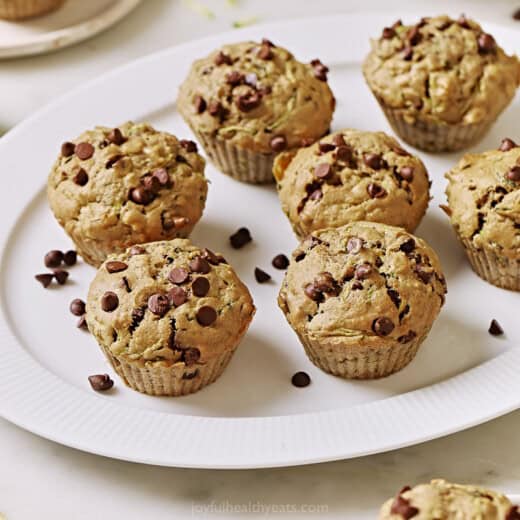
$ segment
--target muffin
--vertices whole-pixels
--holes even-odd
[[[404,519],[425,520],[441,519],[446,520],[520,520],[520,513],[517,506],[513,506],[508,498],[500,493],[484,488],[468,485],[453,484],[437,478],[428,484],[421,484],[411,488],[407,485],[395,497],[388,500],[382,507],[379,514],[379,520],[400,520]]]
[[[520,147],[510,139],[504,139],[499,149],[477,154],[466,154],[453,169],[446,174],[449,183],[446,190],[449,206],[445,208],[450,217],[453,226],[464,248],[473,269],[481,278],[499,287],[519,291],[520,287]]]
[[[395,132],[404,140],[415,147],[432,152],[451,151],[462,149],[481,138],[513,98],[520,81],[520,63],[516,56],[507,56],[490,34],[485,33],[477,23],[462,16],[456,21],[444,15],[431,18],[423,18],[417,25],[405,26],[399,20],[391,27],[385,27],[380,38],[372,41],[372,48],[362,67],[365,79]]]
[[[178,396],[195,392],[216,380],[223,372],[252,320],[255,310],[249,291],[223,257],[208,250],[195,247],[185,238],[133,246],[121,254],[111,256],[100,268],[90,286],[87,302],[87,317],[88,327],[116,372],[131,389],[151,395]]]
[[[0,0],[0,19],[13,20],[19,20],[43,15],[55,10],[63,4],[65,0]]]
[[[204,175],[205,161],[197,152],[196,143],[186,140],[179,140],[173,135],[155,130],[151,125],[128,122],[118,128],[97,127],[82,134],[72,142],[63,142],[60,155],[53,166],[48,181],[48,199],[54,215],[74,242],[80,255],[90,264],[98,267],[109,254],[121,252],[133,244],[188,236],[203,213],[207,194],[207,182]]]
[[[383,377],[398,371],[409,363],[426,337],[445,300],[446,284],[437,255],[424,241],[399,228],[377,223],[359,221],[344,226],[314,232],[294,252],[279,294],[278,302],[287,320],[298,336],[310,360],[324,371],[344,378],[369,379]]]
[[[272,171],[273,159],[279,152],[296,148],[314,142],[328,131],[335,105],[335,99],[327,83],[328,68],[318,60],[314,60],[308,65],[297,61],[290,52],[264,39],[261,43],[248,42],[226,45],[193,64],[187,78],[180,88],[177,103],[179,111],[204,147],[207,154],[220,171],[238,180],[255,183],[273,183]]]
[[[365,132],[347,129],[327,136],[311,146],[300,150],[294,154],[287,152],[278,156],[275,161],[274,172],[282,208],[286,214],[296,234],[301,238],[316,230],[331,227],[338,227],[357,220],[372,221],[403,227],[411,232],[417,227],[427,208],[429,200],[429,183],[427,171],[420,159],[411,155],[403,149],[395,139],[381,132]]]

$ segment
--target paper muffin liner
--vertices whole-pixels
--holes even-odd
[[[421,344],[428,334],[429,330],[424,334],[405,344],[393,344],[385,348],[375,348],[358,346],[355,353],[349,351],[349,346],[342,352],[328,350],[317,342],[309,339],[298,333],[299,338],[309,359],[319,368],[330,374],[349,379],[373,379],[385,377],[401,370],[413,360]]]
[[[257,184],[275,183],[272,171],[275,153],[266,154],[254,152],[249,150],[240,148],[221,138],[209,136],[198,132],[192,128],[198,140],[204,148],[206,153],[217,169],[229,176],[239,181]]]
[[[474,246],[471,240],[467,239],[463,239],[459,237],[464,247],[468,259],[475,273],[486,281],[496,286],[507,289],[516,291],[520,291],[520,259],[516,260],[497,255],[494,251],[483,248],[479,249]]]
[[[14,20],[18,20],[42,15],[56,9],[62,5],[65,0],[0,0],[0,19]]]
[[[406,121],[401,110],[388,108],[380,100],[379,103],[387,119],[395,133],[402,139],[412,146],[425,151],[432,152],[444,152],[457,151],[465,148],[481,139],[495,120],[487,120],[477,124],[458,124],[436,123],[420,117],[412,124]]]
[[[118,375],[122,378],[126,385],[135,390],[148,395],[159,396],[180,396],[194,393],[218,379],[225,369],[234,354],[234,350],[223,353],[202,364],[198,364],[188,367],[181,362],[170,366],[162,366],[158,363],[154,366],[153,364],[147,365],[139,361],[128,361],[120,357],[114,356],[108,349],[101,347],[110,363]]]

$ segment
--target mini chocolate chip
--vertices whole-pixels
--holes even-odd
[[[45,266],[50,268],[59,267],[61,264],[64,258],[63,252],[59,250],[52,250],[45,254],[44,261]]]
[[[320,142],[318,146],[321,153],[327,153],[334,150],[336,147],[337,146],[332,143],[322,142]]]
[[[111,291],[106,291],[103,295],[101,299],[101,307],[103,311],[108,312],[112,312],[117,308],[119,304],[119,300],[117,294]]]
[[[94,148],[90,143],[86,142],[80,142],[82,143],[78,143],[75,147],[75,153],[78,158],[82,160],[86,160],[91,158],[93,156],[94,152]]]
[[[66,252],[65,252],[63,256],[63,260],[66,265],[69,266],[75,265],[77,261],[77,254],[75,250],[70,250]]]
[[[500,151],[506,152],[516,147],[517,147],[517,145],[514,141],[509,138],[506,138],[502,140],[502,141],[499,148]]]
[[[331,176],[332,172],[331,164],[327,163],[320,163],[315,167],[314,172],[315,177],[319,178],[320,179],[325,179]]]
[[[74,154],[75,148],[75,147],[74,143],[68,142],[64,142],[61,146],[61,155],[64,157],[69,157]]]
[[[370,183],[367,187],[367,191],[370,197],[373,198],[380,198],[385,197],[387,193],[385,189],[378,184],[376,183]]]
[[[212,324],[217,318],[217,312],[213,307],[209,306],[203,306],[196,312],[196,318],[198,323],[203,326],[208,326]]]
[[[284,270],[289,266],[289,260],[286,255],[282,254],[278,254],[273,258],[272,263],[273,267],[277,269]]]
[[[107,137],[108,141],[111,143],[118,145],[122,145],[127,140],[123,135],[119,128],[113,128],[109,133]]]
[[[406,36],[407,40],[409,41],[410,45],[414,46],[418,44],[420,41],[422,36],[419,30],[419,26],[413,26],[408,32]]]
[[[257,267],[256,267],[254,271],[255,278],[257,282],[261,284],[267,282],[271,280],[271,276],[269,274]]]
[[[505,332],[501,326],[496,319],[492,319],[488,331],[490,334],[496,336],[501,335]]]
[[[202,258],[206,259],[210,264],[217,265],[221,263],[226,263],[226,262],[223,256],[215,254],[214,252],[207,248],[204,248],[201,253]]]
[[[74,183],[80,186],[83,186],[87,184],[89,179],[88,175],[84,169],[82,168],[81,167],[73,177],[72,179]]]
[[[391,515],[400,515],[404,520],[408,520],[412,518],[418,514],[419,510],[415,507],[411,506],[409,501],[402,497],[403,496],[398,495],[393,502],[391,508]]]
[[[110,273],[115,273],[120,272],[125,270],[129,267],[126,263],[119,261],[107,261],[105,265],[106,270]]]
[[[88,376],[88,380],[93,390],[98,391],[104,391],[108,390],[113,387],[114,381],[110,378],[108,374],[97,374],[95,375]]]
[[[68,278],[69,274],[66,270],[60,269],[54,269],[53,272],[54,277],[59,285],[64,285],[66,282]]]
[[[185,139],[180,140],[180,146],[185,149],[188,153],[196,153],[198,150],[197,144],[193,141]]]
[[[366,279],[372,272],[372,266],[368,263],[363,263],[356,267],[355,272],[355,278],[361,280]]]
[[[230,243],[232,247],[236,249],[240,249],[248,243],[252,241],[252,238],[250,232],[247,228],[243,227],[237,230],[234,234],[230,236]]]
[[[232,65],[232,60],[230,56],[227,54],[221,51],[219,51],[216,55],[214,59],[214,61],[215,65],[219,66],[224,64],[228,65]]]
[[[520,510],[519,506],[515,505],[513,505],[508,510],[504,520],[520,520]],[[519,15],[517,19],[520,19],[520,10],[518,11]]]
[[[395,30],[393,28],[389,27],[385,27],[382,32],[382,38],[385,39],[392,39],[396,34]]]
[[[273,53],[270,45],[263,43],[262,44],[257,53],[257,57],[258,57],[263,60],[271,60],[273,57]]]
[[[291,381],[293,385],[294,386],[300,388],[307,387],[311,382],[310,376],[305,372],[301,371],[299,371],[292,376]]]
[[[414,173],[414,168],[410,166],[404,166],[399,170],[399,174],[403,180],[410,181],[410,183],[413,179]]]
[[[193,101],[196,112],[199,114],[203,113],[206,109],[207,108],[207,104],[205,100],[202,96],[198,95],[194,97],[194,101]]]
[[[490,34],[486,33],[481,33],[478,37],[477,41],[479,50],[480,53],[485,54],[491,53],[495,50],[496,44],[495,40]]]
[[[412,47],[408,46],[406,47],[405,47],[403,51],[402,56],[405,61],[411,61],[413,57],[413,51]]]
[[[203,277],[197,277],[192,284],[192,291],[194,295],[198,297],[202,297],[206,296],[210,288],[210,284],[207,278]]]
[[[413,238],[409,238],[399,246],[399,250],[407,254],[411,253],[415,248],[416,246],[415,240]]]
[[[39,274],[35,275],[35,279],[42,284],[43,287],[46,288],[50,285],[54,277],[53,274],[45,273],[41,273],[43,274]]]
[[[362,239],[358,237],[352,237],[348,239],[347,246],[346,248],[348,253],[356,254],[359,253],[362,248],[364,243],[363,239]]]
[[[272,150],[276,152],[280,152],[286,149],[287,145],[287,141],[285,137],[281,135],[277,135],[279,136],[274,136],[270,141],[270,146]]]
[[[520,166],[514,166],[507,174],[507,178],[512,181],[516,182],[520,181]]]
[[[88,324],[86,319],[86,315],[85,314],[81,316],[77,322],[76,325],[77,328],[80,329],[88,331]]]
[[[139,186],[139,187],[131,189],[129,195],[130,200],[135,203],[141,205],[147,205],[152,202],[154,198],[154,194],[143,186]]]
[[[468,20],[464,14],[461,14],[457,20],[457,24],[463,28],[470,29],[471,27]]]
[[[363,155],[363,160],[365,164],[366,165],[371,168],[375,170],[379,170],[383,165],[383,161],[381,156],[380,154],[372,153],[368,153]]]
[[[146,253],[146,251],[142,246],[138,245],[133,245],[129,250],[130,257],[131,256],[141,255]]]
[[[394,330],[394,325],[391,319],[387,317],[381,317],[374,320],[372,324],[372,329],[377,335],[382,337],[387,336]]]
[[[187,293],[184,288],[178,286],[174,286],[173,288],[168,291],[167,296],[169,299],[172,306],[178,307],[183,304],[187,301],[188,297]]]
[[[189,276],[189,272],[185,269],[180,267],[176,267],[169,272],[168,277],[169,281],[175,284],[182,284],[186,282],[188,280]]]
[[[235,71],[232,71],[226,75],[226,83],[232,86],[236,86],[240,84],[241,84],[244,79],[244,75],[238,71],[234,70]]]
[[[200,358],[200,350],[196,348],[192,347],[190,347],[183,350],[183,359],[184,363],[188,366],[190,366],[196,363]]]
[[[211,267],[208,261],[201,256],[196,256],[190,261],[189,266],[191,271],[198,273],[205,274],[210,273]]]
[[[352,150],[350,146],[344,145],[339,145],[336,150],[335,155],[336,159],[342,161],[347,162],[351,160],[352,158]]]
[[[72,314],[76,316],[81,316],[85,314],[85,303],[83,300],[76,298],[70,303],[69,309]]]
[[[171,305],[168,296],[160,293],[157,293],[150,296],[147,303],[149,310],[154,314],[158,316],[163,317],[169,310]]]
[[[237,97],[236,104],[240,111],[248,112],[256,108],[260,105],[261,101],[261,95],[257,92],[250,92]]]

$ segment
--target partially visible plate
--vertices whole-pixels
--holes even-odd
[[[67,0],[61,8],[45,16],[16,22],[0,20],[0,58],[10,58],[44,53],[57,50],[89,38],[113,25],[120,20],[136,7],[140,0]]]

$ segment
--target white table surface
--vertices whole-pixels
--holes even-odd
[[[256,516],[290,516],[294,518],[375,518],[380,503],[405,484],[413,484],[439,476],[457,481],[478,483],[512,493],[520,493],[520,412],[515,412],[492,422],[439,440],[389,453],[353,460],[286,469],[237,471],[186,470],[139,465],[102,458],[61,446],[26,432],[0,419],[0,520],[12,520],[42,518],[92,519],[117,518],[133,519],[234,518]],[[0,132],[11,127],[38,108],[82,82],[135,58],[181,42],[229,29],[233,21],[255,16],[262,22],[293,17],[363,10],[393,10],[397,17],[409,10],[432,14],[431,1],[349,0],[239,0],[236,7],[231,7],[223,0],[198,0],[215,12],[216,18],[211,21],[195,13],[181,0],[143,0],[142,5],[116,26],[93,39],[55,54],[0,62]],[[503,23],[520,30],[520,22],[512,21],[511,14],[520,4],[512,0],[475,0],[471,2],[436,0],[437,13],[447,10],[463,12],[482,21]],[[292,514],[275,513],[284,509]]]

